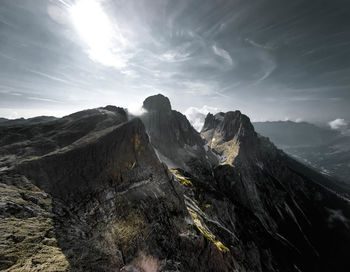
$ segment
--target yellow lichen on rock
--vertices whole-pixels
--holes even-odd
[[[171,168],[169,168],[169,171],[176,175],[180,174],[179,173],[179,171],[175,169]]]
[[[178,170],[170,168],[169,169],[169,170],[176,178],[182,185],[193,188],[194,186],[192,182],[188,179],[181,175],[181,174]]]
[[[191,181],[183,177],[178,177],[178,179],[182,185],[188,186],[190,187],[194,187]]]
[[[20,188],[13,185],[9,185],[1,183],[0,188],[0,204],[6,211],[11,211],[5,207],[15,206],[11,215],[9,214],[1,218],[0,223],[0,234],[1,254],[0,263],[1,271],[69,271],[69,263],[59,246],[58,242],[55,235],[55,228],[51,213],[52,207],[52,202],[50,197],[38,188],[28,183],[24,186]]]
[[[225,246],[221,242],[216,239],[215,235],[214,235],[204,226],[203,225],[198,216],[195,212],[188,209],[189,212],[195,224],[198,229],[204,236],[204,237],[210,241],[215,244],[220,251],[229,251],[229,249]]]
[[[212,206],[209,202],[208,204],[205,200],[203,200],[201,206],[202,204],[202,207],[206,208],[210,208]]]

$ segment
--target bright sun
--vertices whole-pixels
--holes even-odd
[[[124,67],[126,64],[122,52],[126,46],[126,42],[119,30],[117,25],[111,23],[111,22],[98,0],[79,0],[68,9],[75,27],[79,33],[81,37],[86,43],[89,49],[88,50],[89,57],[93,60],[107,66],[112,66],[118,68]]]

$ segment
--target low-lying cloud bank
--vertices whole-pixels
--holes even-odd
[[[345,119],[341,119],[339,118],[334,120],[330,122],[329,123],[330,127],[333,129],[338,130],[344,128],[346,128],[348,124],[348,123]]]
[[[350,125],[348,121],[344,119],[338,118],[328,123],[331,128],[331,129],[340,131],[341,133],[346,134],[350,134]]]

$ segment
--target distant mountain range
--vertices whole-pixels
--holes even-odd
[[[145,113],[139,117],[129,115],[126,109],[113,106],[85,110],[57,119],[27,124],[0,126],[0,271],[110,271],[133,272],[151,271],[216,272],[242,271],[259,272],[324,272],[328,271],[347,272],[350,266],[350,234],[349,230],[350,208],[350,186],[338,183],[295,160],[279,149],[267,138],[258,134],[247,116],[236,110],[207,115],[201,132],[196,131],[184,115],[172,109],[168,98],[160,94],[146,98],[143,104]]]
[[[23,125],[27,125],[45,122],[50,121],[57,119],[56,117],[50,116],[39,116],[37,117],[30,118],[26,119],[24,118],[12,119],[0,118],[0,126],[10,126]]]
[[[344,182],[350,183],[350,136],[333,129],[327,128],[322,128],[306,122],[278,121],[273,122],[254,122],[253,125],[258,133],[269,138],[275,145],[299,160],[311,166],[325,174],[333,176]]]

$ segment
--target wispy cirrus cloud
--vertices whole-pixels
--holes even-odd
[[[233,65],[233,61],[230,55],[227,51],[222,48],[218,47],[215,43],[212,47],[214,54],[222,58],[227,64],[232,65]]]
[[[0,33],[4,40],[0,47],[0,81],[11,92],[23,95],[18,96],[0,92],[0,106],[9,105],[13,108],[32,108],[34,116],[40,107],[50,109],[53,103],[48,101],[28,99],[34,97],[63,102],[54,104],[57,111],[98,106],[111,103],[123,106],[141,102],[144,97],[155,92],[161,92],[169,96],[176,108],[183,112],[191,106],[200,108],[204,105],[215,105],[225,110],[240,109],[255,119],[281,119],[286,116],[326,122],[342,116],[346,120],[350,120],[349,103],[349,80],[350,54],[348,32],[350,24],[350,9],[340,7],[337,0],[324,7],[314,8],[315,2],[304,0],[296,0],[292,2],[270,1],[219,1],[181,0],[175,1],[149,0],[27,0],[20,4],[16,1],[4,0],[0,2]],[[338,14],[332,17],[326,14]]]

